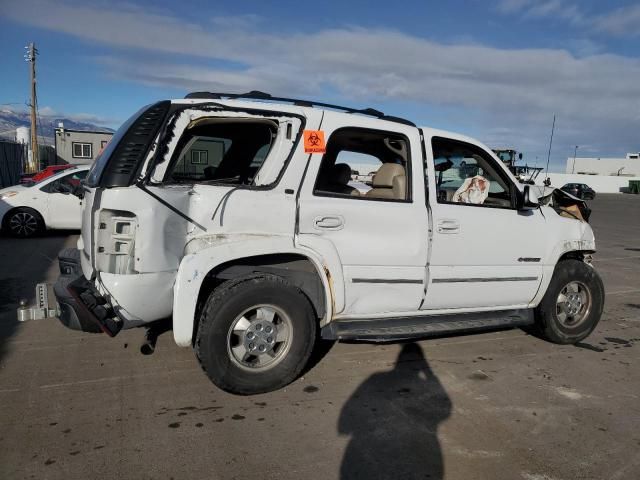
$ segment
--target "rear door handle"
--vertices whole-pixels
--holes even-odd
[[[344,225],[344,221],[342,217],[338,216],[320,216],[315,218],[314,225],[316,229],[333,230],[337,230],[342,229]]]
[[[460,232],[460,226],[458,221],[453,219],[443,219],[438,221],[437,225],[437,229],[438,233],[445,234],[456,234]]]

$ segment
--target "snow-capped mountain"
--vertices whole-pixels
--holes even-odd
[[[96,125],[92,123],[63,118],[53,115],[41,115],[38,127],[38,136],[41,142],[48,144],[53,144],[54,131],[60,121],[66,129],[77,130],[85,130],[105,132],[114,132],[114,129]],[[14,139],[17,127],[25,126],[30,128],[30,117],[28,112],[0,107],[0,138],[5,139]]]

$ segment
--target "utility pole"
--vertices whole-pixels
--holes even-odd
[[[31,148],[27,166],[27,173],[33,173],[37,172],[39,165],[39,154],[37,136],[37,105],[36,82],[36,71],[35,67],[36,63],[36,57],[38,52],[33,42],[26,47],[27,51],[25,55],[25,60],[30,63],[30,78],[31,82],[30,95],[30,110],[31,132]]]
[[[575,168],[575,164],[576,160],[577,150],[579,147],[580,146],[575,146],[574,153],[573,163],[572,172],[573,175]]]

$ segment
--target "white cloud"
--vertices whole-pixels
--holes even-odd
[[[498,3],[498,10],[504,13],[510,13],[519,12],[528,7],[536,1],[534,0],[500,0]]]
[[[568,21],[573,24],[579,25],[584,23],[585,18],[579,7],[574,4],[568,4],[562,0],[546,0],[546,1],[533,4],[525,13],[525,17],[536,18],[554,17],[554,18]]]
[[[583,28],[591,32],[602,33],[615,36],[629,36],[634,37],[640,35],[640,30],[637,26],[640,22],[640,5],[636,4],[620,7],[607,13],[597,14],[586,12],[576,3],[565,0],[544,0],[536,2],[535,0],[499,0],[496,8],[500,13],[521,15],[525,19],[542,19],[563,20],[574,26]]]
[[[596,18],[594,23],[597,30],[614,35],[621,36],[635,36],[640,35],[640,4],[631,5],[617,9],[609,13]]]
[[[580,59],[562,49],[506,49],[468,44],[444,44],[386,29],[340,28],[290,33],[257,29],[255,18],[205,20],[201,23],[186,22],[165,12],[144,11],[128,5],[107,7],[39,0],[4,4],[4,14],[16,20],[114,47],[113,54],[96,60],[112,75],[147,84],[198,90],[245,91],[256,89],[283,96],[319,96],[328,89],[353,102],[378,104],[396,100],[424,106],[426,119],[434,107],[461,107],[467,113],[458,117],[463,130],[472,130],[486,142],[535,149],[546,143],[553,113],[559,116],[556,145],[595,144],[602,150],[637,149],[638,113],[640,109],[640,59],[587,52]],[[165,54],[188,54],[182,62],[150,61],[138,54],[141,49],[155,51],[154,59]],[[531,9],[531,2],[510,0],[503,8]],[[552,0],[543,4],[549,12],[564,6]],[[432,124],[438,127],[438,118],[433,118]]]

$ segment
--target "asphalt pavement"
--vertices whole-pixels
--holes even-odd
[[[170,333],[160,337],[154,356],[143,356],[138,352],[144,331],[124,331],[114,339],[67,330],[54,318],[17,324],[15,312],[20,298],[32,299],[35,282],[56,280],[56,252],[76,242],[75,232],[52,233],[37,239],[21,241],[0,236],[0,479],[331,479],[408,478],[561,480],[566,479],[637,479],[640,463],[640,195],[600,195],[591,204],[598,251],[593,262],[603,278],[607,295],[604,316],[596,331],[579,346],[557,346],[515,330],[384,345],[362,343],[336,344],[316,366],[287,388],[273,393],[248,397],[233,396],[216,389],[203,374],[191,350],[176,347]]]

